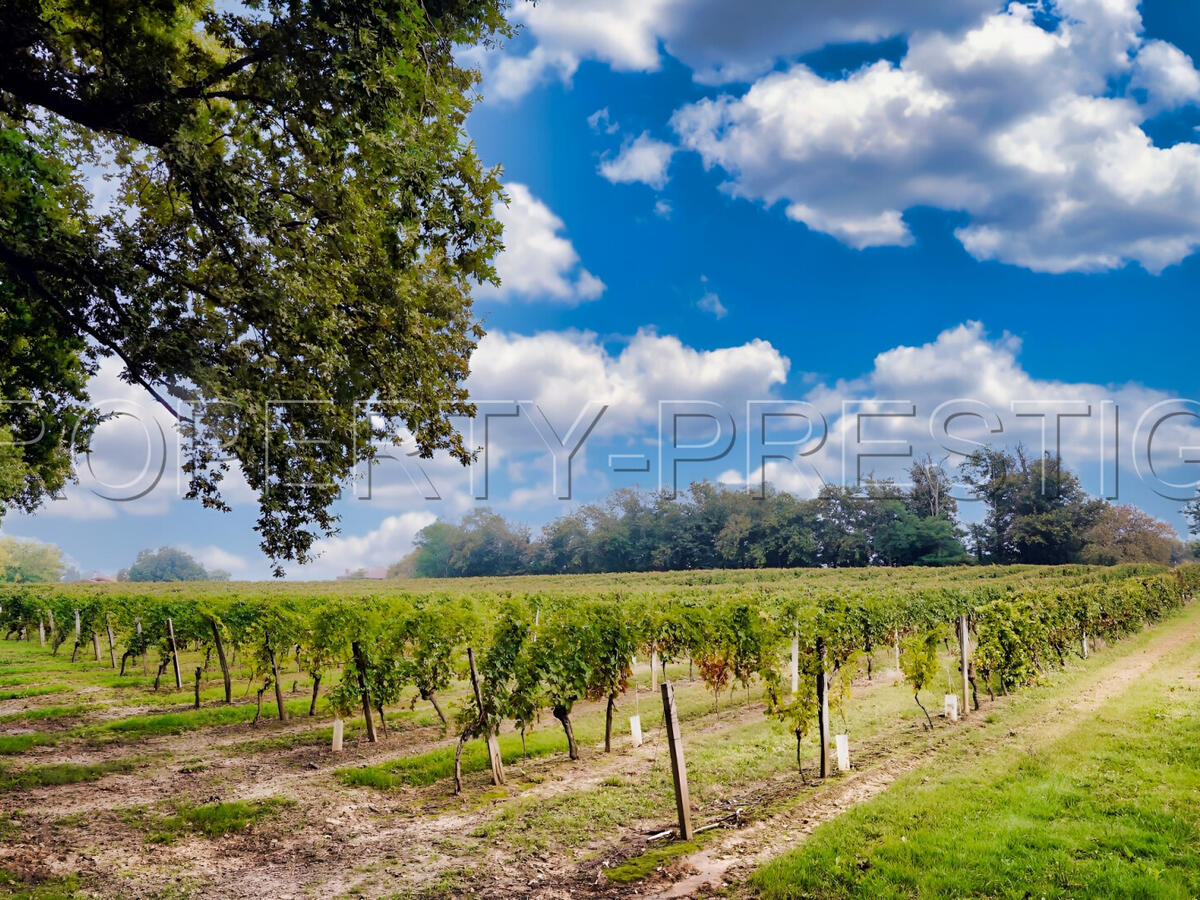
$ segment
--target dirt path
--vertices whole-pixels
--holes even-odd
[[[728,885],[742,881],[748,873],[800,843],[820,825],[883,792],[902,775],[924,765],[961,742],[964,735],[986,729],[993,731],[978,751],[992,753],[1010,749],[1026,741],[1051,742],[1080,725],[1098,709],[1125,691],[1165,656],[1195,637],[1199,608],[1193,607],[1179,617],[1155,627],[1144,646],[1125,652],[1120,644],[1111,652],[1112,659],[1092,671],[1071,691],[1069,703],[1043,703],[1021,714],[1018,721],[998,726],[987,723],[987,712],[1008,702],[1002,697],[953,726],[941,728],[933,740],[857,769],[787,810],[739,830],[726,833],[702,851],[682,858],[671,869],[687,873],[673,882],[648,887],[643,896],[661,899],[707,897],[719,890],[727,897]]]

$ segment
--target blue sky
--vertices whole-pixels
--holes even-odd
[[[930,416],[946,401],[972,399],[997,412],[1005,431],[988,437],[979,418],[963,436],[1036,445],[1039,421],[1012,403],[1090,403],[1092,416],[1065,424],[1063,454],[1095,493],[1121,477],[1119,495],[1185,529],[1179,501],[1135,470],[1136,423],[1147,409],[1179,412],[1158,432],[1152,454],[1160,473],[1186,486],[1200,454],[1200,420],[1167,401],[1200,397],[1200,373],[1189,347],[1200,328],[1200,134],[1200,7],[1164,0],[1073,0],[1006,7],[988,0],[792,4],[703,0],[544,0],[536,6],[516,3],[522,34],[502,51],[479,55],[484,98],[467,125],[485,162],[502,165],[509,195],[502,289],[480,291],[476,307],[490,333],[478,352],[470,387],[478,400],[533,400],[561,436],[589,400],[609,405],[576,459],[571,501],[555,499],[550,458],[523,414],[496,422],[488,504],[534,525],[624,484],[658,485],[658,401],[707,400],[730,412],[741,433],[724,459],[684,466],[688,476],[771,482],[800,493],[814,489],[811,467],[759,467],[746,457],[746,401],[795,401],[825,415],[830,438],[807,458],[826,481],[840,479],[848,400],[903,401],[917,415],[873,424],[871,433],[944,457],[947,447],[930,437]],[[145,498],[119,505],[99,498],[90,475],[45,514],[7,517],[4,532],[58,542],[84,569],[115,571],[145,546],[177,544],[242,577],[263,577],[268,570],[255,545],[253,496],[235,491],[235,512],[220,516],[179,499],[171,466]],[[380,469],[375,496],[342,500],[343,535],[326,544],[324,560],[295,577],[330,577],[347,567],[387,564],[409,551],[413,532],[436,516],[455,519],[476,502],[469,477],[440,462],[425,472],[442,499],[426,501],[396,466]],[[158,460],[139,475],[146,440],[128,419],[97,447],[96,467],[108,480],[150,485]],[[1107,399],[1121,408],[1117,461],[1108,451],[1099,408]],[[92,395],[120,395],[131,411],[140,399],[116,384],[115,370],[100,375]],[[644,455],[651,471],[637,475],[614,471],[610,453]]]

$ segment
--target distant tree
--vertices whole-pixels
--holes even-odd
[[[207,570],[186,552],[172,547],[163,547],[156,551],[147,549],[139,552],[133,565],[119,574],[118,579],[136,582],[164,582],[218,580],[229,580],[229,573],[219,570]]]
[[[24,583],[35,582],[55,582],[60,580],[66,568],[61,551],[57,546],[32,540],[22,540],[11,537],[1,537],[0,542],[0,581]]]
[[[942,518],[953,520],[957,513],[957,502],[951,492],[952,485],[950,477],[941,464],[934,462],[928,454],[923,460],[915,461],[908,472],[912,485],[904,504],[914,514],[923,518]]]
[[[993,448],[983,448],[966,459],[960,467],[964,479],[978,498],[984,501],[987,511],[983,525],[986,530],[977,534],[977,552],[983,560],[998,563],[1058,564],[1080,560],[1084,544],[1084,532],[1093,525],[1104,505],[1101,501],[1089,500],[1077,477],[1049,454],[1030,463],[1019,446],[1015,453]]]
[[[1150,562],[1165,565],[1170,564],[1177,540],[1177,535],[1171,526],[1130,505],[1105,505],[1097,514],[1095,523],[1083,534],[1085,545],[1081,556],[1084,562],[1103,565],[1138,562]]]

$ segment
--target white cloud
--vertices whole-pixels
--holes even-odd
[[[222,570],[230,573],[235,580],[255,577],[261,574],[262,564],[253,565],[244,557],[212,544],[203,546],[184,544],[179,548],[189,554],[208,570]]]
[[[706,312],[711,314],[718,319],[724,318],[728,311],[716,293],[711,291],[704,294],[697,303],[698,308]]]
[[[346,572],[368,567],[387,566],[397,561],[412,550],[412,540],[420,530],[437,519],[433,511],[419,510],[385,517],[376,529],[363,535],[353,536],[341,535],[321,540],[314,545],[314,551],[321,555],[309,565],[296,567],[288,573],[294,577],[311,579],[334,578]]]
[[[1200,243],[1200,144],[1157,148],[1139,125],[1149,113],[1198,96],[1200,80],[1188,58],[1163,42],[1142,43],[1136,0],[1060,0],[1057,9],[1064,17],[1052,32],[1042,28],[1026,5],[1015,3],[963,33],[928,32],[914,35],[899,66],[880,61],[842,78],[825,79],[800,64],[762,77],[743,94],[702,100],[679,109],[672,120],[683,146],[699,153],[705,165],[729,173],[728,190],[739,196],[785,206],[786,215],[857,248],[910,243],[903,211],[921,205],[966,212],[970,221],[956,233],[971,255],[1049,272],[1106,270],[1135,260],[1153,273],[1188,256]],[[1128,97],[1107,95],[1111,84],[1127,74],[1147,94],[1145,106]]]
[[[599,297],[606,288],[603,282],[581,266],[579,256],[572,243],[563,233],[565,224],[522,183],[509,183],[504,186],[510,201],[496,208],[496,215],[504,228],[504,249],[496,258],[496,268],[501,280],[500,288],[483,287],[476,292],[480,297],[548,299],[567,304],[575,304]]]
[[[673,207],[668,201],[660,199],[656,201],[654,208],[654,213],[661,218],[669,219],[673,211]]]
[[[1090,412],[1087,416],[1066,415],[1061,421],[1061,452],[1066,465],[1079,475],[1086,489],[1097,496],[1118,486],[1122,500],[1135,502],[1181,526],[1180,504],[1154,495],[1164,485],[1138,476],[1146,472],[1144,438],[1135,428],[1145,411],[1176,398],[1172,394],[1134,383],[1109,385],[1037,378],[1020,364],[1021,341],[1008,334],[992,339],[977,321],[947,329],[925,344],[894,347],[876,355],[872,368],[858,377],[816,386],[800,398],[821,413],[829,429],[822,444],[820,427],[793,461],[769,461],[765,467],[754,465],[748,480],[753,488],[765,481],[801,496],[813,496],[823,483],[855,483],[858,450],[868,453],[911,447],[915,458],[929,454],[956,467],[968,445],[957,439],[1012,448],[1020,441],[1035,458],[1044,445],[1053,453],[1057,443],[1054,411]],[[1153,436],[1153,456],[1159,473],[1184,484],[1197,478],[1197,465],[1184,463],[1179,449],[1200,446],[1200,421],[1183,413],[1165,421]],[[911,460],[867,457],[863,462],[863,473],[902,478]],[[915,407],[915,416],[860,419],[845,409],[846,402],[871,404],[864,412],[893,413],[903,407]],[[1048,419],[1018,415],[1012,404],[1032,401],[1047,405]],[[746,471],[731,467],[718,477],[728,484],[741,484],[748,477]],[[1105,401],[1115,403],[1120,415],[1119,444],[1113,429],[1113,409]],[[893,448],[860,442],[895,439],[900,446]]]
[[[582,60],[598,60],[623,73],[657,71],[661,65],[660,45],[692,70],[696,81],[713,84],[750,80],[771,69],[778,59],[790,59],[833,42],[870,41],[931,29],[952,32],[967,26],[997,6],[995,0],[905,0],[807,0],[803,3],[781,3],[776,0],[630,0],[547,0],[541,3],[516,4],[511,15],[537,43],[524,57],[508,53],[476,61],[487,70],[485,94],[512,100],[553,77],[569,82]]]
[[[1200,73],[1196,69],[1191,58],[1175,46],[1160,40],[1146,42],[1135,59],[1131,85],[1135,88],[1145,90],[1151,99],[1154,108],[1170,109],[1183,104],[1200,100]]]
[[[601,132],[607,134],[615,134],[619,129],[619,125],[611,119],[610,112],[608,106],[597,110],[586,118],[590,128],[594,131]]]
[[[636,138],[625,142],[617,156],[600,164],[599,173],[611,183],[644,183],[657,190],[661,190],[666,184],[668,179],[667,170],[676,148],[671,144],[652,138],[646,131]]]
[[[567,424],[591,401],[610,405],[604,421],[626,427],[656,422],[659,400],[708,399],[737,408],[748,398],[765,398],[786,381],[789,361],[767,341],[758,339],[733,347],[699,351],[676,338],[641,329],[616,353],[609,352],[596,334],[588,332],[545,332],[529,336],[492,332],[483,338],[472,360],[471,388],[473,397],[531,399],[544,409],[553,422]]]

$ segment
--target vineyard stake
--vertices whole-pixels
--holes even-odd
[[[39,612],[39,620],[38,625],[40,646],[45,647],[45,630],[43,613]]]
[[[168,617],[167,622],[170,647],[177,690],[182,690],[182,682],[175,637],[172,618]]]
[[[99,642],[98,633],[93,627],[92,634],[92,639],[94,654],[94,660],[98,662],[101,658],[100,653],[100,647]]]
[[[80,641],[81,633],[81,624],[80,613],[79,609],[74,611],[75,621],[75,641],[77,645]]]
[[[966,716],[970,707],[968,659],[969,641],[967,616],[965,613],[960,615],[959,622],[959,633],[960,655],[962,702],[959,711],[959,715]]]
[[[664,709],[664,722],[666,727],[681,840],[688,841],[694,837],[690,813],[690,801],[680,728],[673,690],[673,685],[669,682],[664,682],[661,686]]]
[[[109,615],[106,613],[105,619],[107,636],[110,652],[110,668],[116,669],[115,655],[114,636]]]

